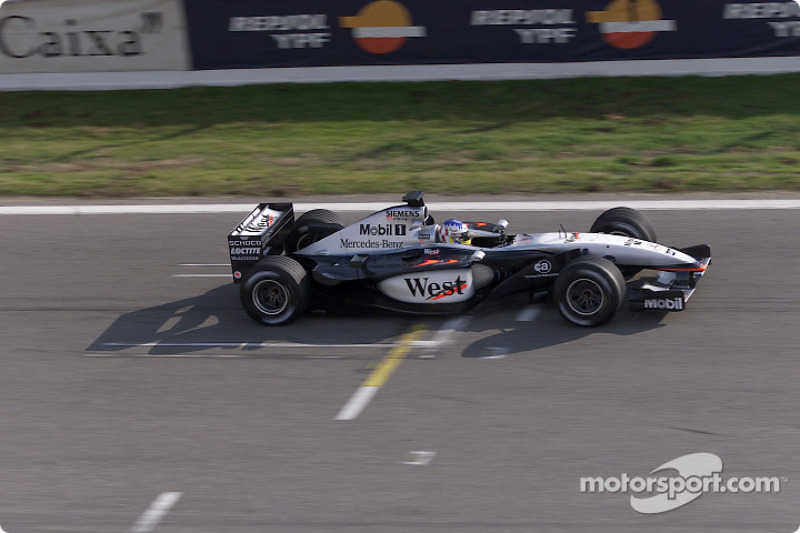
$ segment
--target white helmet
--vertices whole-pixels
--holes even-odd
[[[470,245],[470,235],[468,225],[461,221],[454,219],[448,219],[442,224],[440,226],[438,230],[438,241],[445,243],[461,244]]]

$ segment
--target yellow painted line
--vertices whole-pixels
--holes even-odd
[[[380,362],[335,417],[335,420],[352,420],[358,417],[379,390],[386,382],[414,346],[414,343],[423,332],[425,328],[422,324],[413,327],[399,339],[397,346],[390,351]]]
[[[405,358],[412,348],[412,343],[418,339],[424,330],[424,326],[415,326],[399,340],[398,345],[393,349],[380,362],[370,375],[361,386],[381,387],[386,383],[393,372]]]

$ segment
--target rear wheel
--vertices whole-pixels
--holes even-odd
[[[256,264],[240,286],[240,297],[243,308],[255,321],[269,326],[285,325],[294,320],[307,309],[311,296],[311,285],[306,272],[298,262],[286,256],[267,256]]]
[[[579,326],[591,327],[600,325],[610,320],[619,309],[625,296],[626,286],[624,278],[618,268],[606,258],[595,258],[569,264],[560,273],[554,285],[554,295],[559,311],[564,318]]]
[[[339,215],[331,211],[323,209],[316,209],[307,212],[300,216],[296,221],[294,230],[287,239],[286,246],[287,253],[292,253],[318,241],[342,229],[344,226],[343,222]]]

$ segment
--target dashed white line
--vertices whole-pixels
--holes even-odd
[[[394,371],[413,348],[413,344],[423,332],[423,326],[417,325],[402,336],[396,346],[380,361],[368,377],[354,393],[342,409],[335,416],[334,420],[353,420],[358,417],[363,410],[369,403],[378,391],[388,380]]]
[[[156,332],[156,334],[161,334],[169,331],[176,327],[180,322],[184,318],[180,315],[176,315],[178,316],[173,316],[167,319],[159,328]]]
[[[434,342],[441,344],[449,342],[451,336],[457,331],[461,331],[466,328],[470,321],[469,317],[456,317],[445,322],[442,327],[438,330],[433,339]]]
[[[487,347],[481,359],[505,359],[508,353],[510,353],[510,349],[506,347]]]
[[[542,311],[542,306],[527,306],[521,309],[515,318],[515,321],[520,322],[527,322],[534,321]]]
[[[109,342],[101,343],[100,346],[111,347],[162,347],[185,348],[206,348],[210,347],[225,348],[245,348],[249,349],[258,348],[345,348],[349,349],[352,348],[397,347],[398,343],[374,343],[352,344],[314,344],[283,342],[205,342],[183,343],[161,342]]]
[[[431,341],[417,341],[415,347],[428,348],[426,352],[418,356],[423,359],[435,357],[437,353],[444,346],[450,342],[453,334],[457,331],[464,331],[470,322],[470,318],[461,316],[447,320],[434,336]]]
[[[335,415],[335,420],[341,421],[346,420],[352,420],[358,417],[363,410],[369,403],[381,387],[379,386],[360,386],[355,392],[341,410]]]
[[[403,463],[407,465],[424,466],[430,464],[433,460],[436,455],[436,451],[409,451],[407,456]]]
[[[229,278],[233,276],[229,273],[224,274],[173,274],[172,278],[173,277],[180,278]]]
[[[90,358],[118,358],[122,359],[126,358],[169,359],[236,359],[257,358],[261,357],[266,358],[270,358],[269,354],[215,353],[177,353],[173,354],[167,353],[160,354],[146,353],[132,353],[128,352],[118,353],[111,353],[93,352],[83,354],[83,357]],[[344,356],[304,355],[298,357],[298,359],[313,360],[341,360],[346,358]]]
[[[85,353],[82,357],[91,358],[144,358],[155,359],[160,358],[171,359],[232,359],[245,357],[244,355],[232,353],[230,354],[215,354],[193,353],[159,354],[139,353]]]
[[[158,496],[141,516],[130,530],[131,533],[147,533],[152,531],[183,495],[179,492],[165,492]]]

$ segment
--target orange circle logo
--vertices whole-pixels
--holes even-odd
[[[383,54],[395,51],[404,45],[409,37],[425,37],[425,27],[417,26],[412,26],[411,15],[405,6],[393,0],[377,0],[366,5],[354,16],[339,17],[341,28],[351,28],[356,42],[361,49],[374,54]]]
[[[676,31],[676,20],[663,20],[660,5],[653,0],[613,0],[604,11],[586,12],[587,22],[600,24],[600,31],[605,41],[613,47],[624,49],[634,49],[644,46],[652,40],[659,31]]]

